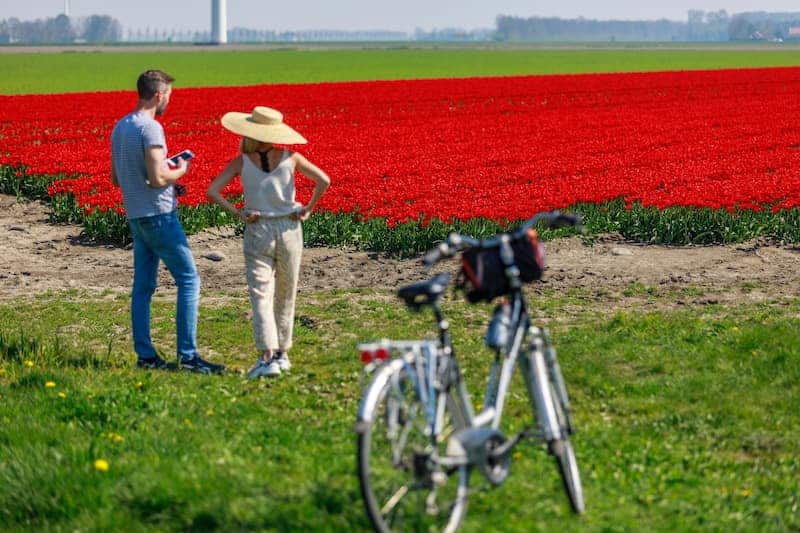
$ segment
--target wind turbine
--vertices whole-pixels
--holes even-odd
[[[215,44],[223,44],[227,43],[227,35],[226,0],[211,0],[211,42]]]

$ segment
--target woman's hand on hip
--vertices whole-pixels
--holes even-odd
[[[305,206],[301,206],[298,210],[294,212],[291,216],[294,220],[303,221],[307,220],[310,215],[310,210]]]

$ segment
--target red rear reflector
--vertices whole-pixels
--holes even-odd
[[[370,348],[360,351],[360,359],[363,364],[370,364],[376,361],[385,361],[389,359],[389,349],[385,347],[373,347],[375,348]]]

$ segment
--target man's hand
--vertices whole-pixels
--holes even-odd
[[[147,179],[150,186],[156,188],[160,188],[176,182],[188,172],[189,168],[188,161],[181,158],[174,167],[171,167],[165,157],[164,149],[160,146],[150,146],[145,151],[145,163],[147,171]]]
[[[189,163],[188,159],[178,158],[176,167],[174,168],[179,171],[180,171],[184,174],[188,171],[189,167]]]

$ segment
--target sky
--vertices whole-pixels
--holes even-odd
[[[289,2],[272,2],[268,0],[227,0],[227,16],[229,29],[237,26],[256,29],[291,30],[324,29],[359,30],[374,29],[412,32],[416,28],[425,29],[456,27],[465,29],[492,28],[497,14],[525,17],[539,16],[544,17],[638,20],[653,20],[662,18],[684,21],[690,8],[713,12],[724,8],[729,14],[747,11],[800,12],[800,3],[796,0],[674,0],[670,1],[632,0],[552,0],[548,2],[533,0],[296,0]],[[181,29],[210,29],[211,0],[69,0],[71,17],[83,17],[94,14],[110,15],[120,21],[124,28]],[[14,17],[24,20],[54,17],[64,12],[65,0],[0,0],[0,20]]]

